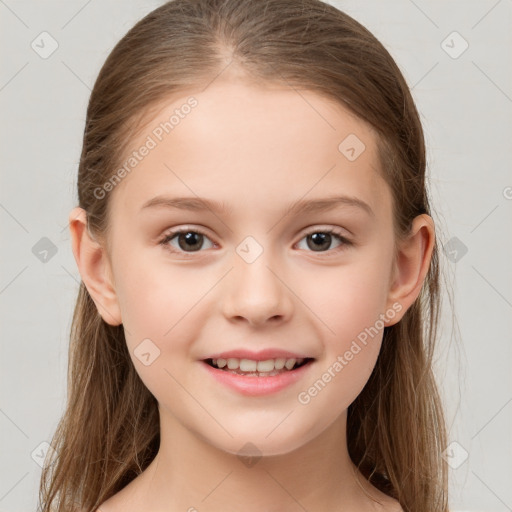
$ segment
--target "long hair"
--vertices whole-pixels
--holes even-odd
[[[231,62],[258,81],[277,83],[312,91],[341,104],[372,127],[376,135],[381,173],[391,190],[393,199],[393,219],[396,241],[406,236],[416,215],[431,213],[426,182],[426,161],[424,137],[419,115],[403,75],[390,54],[368,30],[348,15],[321,0],[173,0],[152,11],[132,27],[113,49],[101,69],[90,96],[78,172],[78,205],[87,212],[88,228],[98,239],[108,242],[108,198],[96,193],[120,167],[125,149],[148,111],[173,95],[212,82]],[[43,469],[39,497],[43,512],[93,511],[142,472],[156,456],[160,440],[157,402],[139,378],[127,350],[123,327],[105,324],[82,281],[72,320],[69,359],[67,406],[52,440],[53,458]],[[376,365],[364,389],[348,408],[347,439],[350,458],[369,482],[398,501],[406,512],[448,512],[448,469],[442,457],[447,438],[443,409],[432,368],[441,304],[438,244],[436,240],[427,276],[417,299],[398,323],[384,329],[382,346]]]

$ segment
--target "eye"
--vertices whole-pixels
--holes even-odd
[[[311,231],[305,235],[305,237],[301,240],[306,240],[306,244],[308,248],[312,249],[312,252],[327,252],[333,241],[337,239],[340,243],[335,250],[330,252],[337,252],[344,249],[344,247],[352,245],[352,243],[340,233],[333,229],[327,230],[319,230]]]
[[[189,254],[195,252],[200,252],[205,240],[209,240],[206,234],[196,229],[182,228],[168,232],[159,243],[174,253],[180,253]],[[333,229],[325,230],[317,230],[306,233],[306,235],[300,240],[306,240],[306,245],[313,252],[337,252],[353,244],[340,233]],[[333,250],[328,250],[334,240],[338,240],[338,246]],[[178,247],[170,243],[174,241],[178,243]],[[216,245],[210,241],[210,248]]]
[[[172,252],[196,252],[200,251],[204,241],[208,239],[207,235],[195,229],[181,228],[183,229],[175,230],[166,234],[160,242],[160,244],[168,248]],[[171,243],[175,238],[178,245],[177,250]],[[214,246],[213,242],[211,246]]]

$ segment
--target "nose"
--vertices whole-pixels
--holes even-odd
[[[252,326],[263,326],[270,322],[275,323],[284,322],[290,318],[293,305],[292,294],[283,271],[268,257],[264,251],[255,262],[249,263],[240,258],[235,263],[235,267],[231,272],[224,291],[223,312],[227,319],[231,321],[246,321]]]

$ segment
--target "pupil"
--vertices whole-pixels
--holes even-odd
[[[326,249],[330,246],[331,240],[331,235],[328,233],[314,233],[307,238],[311,239],[313,242],[313,246],[309,246],[314,250],[322,249]]]
[[[180,248],[184,250],[191,249],[191,245],[196,247],[192,247],[192,250],[197,250],[201,247],[202,243],[202,239],[203,235],[199,233],[191,232],[181,233],[179,236],[179,242]],[[199,241],[194,243],[194,239],[198,237]],[[183,239],[186,241],[182,244]]]

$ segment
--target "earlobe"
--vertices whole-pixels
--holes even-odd
[[[105,322],[113,326],[122,324],[121,315],[117,297],[113,283],[109,260],[103,246],[91,236],[87,224],[87,215],[84,209],[77,207],[70,212],[69,221],[72,244],[72,250],[83,282],[96,305],[99,313]]]
[[[430,265],[431,258],[435,242],[435,229],[433,220],[429,215],[423,214],[416,217],[413,221],[410,233],[407,239],[401,242],[399,246],[394,268],[394,272],[388,296],[388,307],[393,307],[398,313],[384,325],[389,326],[398,322],[403,316],[419,295]]]

